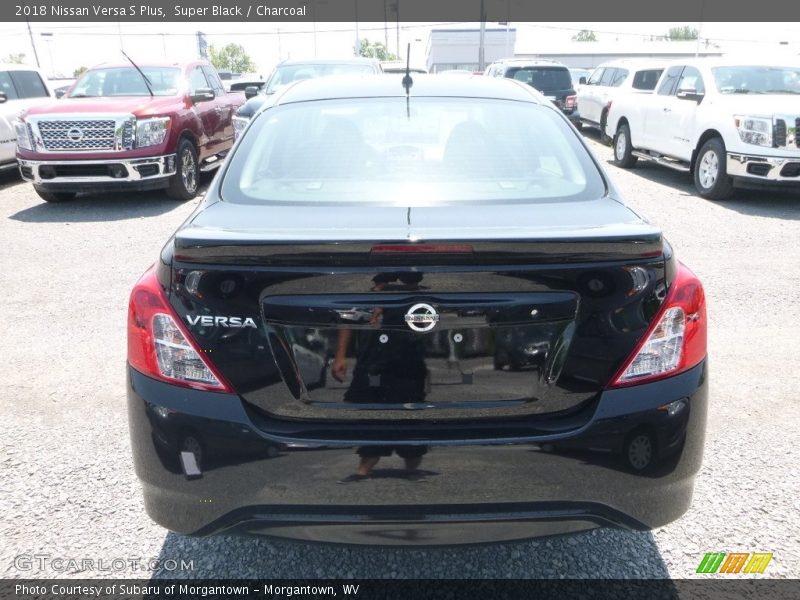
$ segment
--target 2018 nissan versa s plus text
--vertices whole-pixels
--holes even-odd
[[[167,243],[157,263],[138,281],[130,297],[128,328],[128,401],[135,464],[150,516],[172,531],[196,535],[237,532],[338,543],[433,545],[501,541],[611,526],[642,530],[667,524],[687,511],[701,460],[707,408],[706,313],[702,284],[675,256],[659,230],[630,210],[567,119],[537,91],[506,79],[416,77],[409,92],[393,78],[334,78],[303,81],[282,91],[274,104],[256,114],[198,207]]]

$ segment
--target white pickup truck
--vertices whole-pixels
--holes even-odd
[[[605,133],[613,138],[614,164],[624,168],[632,168],[639,159],[653,160],[670,168],[693,173],[695,186],[702,197],[715,200],[724,200],[730,196],[734,186],[771,185],[800,187],[800,67],[738,61],[728,58],[686,60],[673,63],[664,70],[654,93],[630,95],[615,99],[609,111]]]

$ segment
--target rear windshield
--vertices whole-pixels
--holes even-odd
[[[402,206],[474,201],[531,200],[583,200],[602,196],[606,187],[591,157],[561,116],[550,108],[523,102],[450,98],[411,98],[408,106],[404,97],[349,100],[330,100],[292,104],[271,108],[256,117],[232,157],[223,181],[222,194],[224,200],[247,203],[291,202],[340,203],[371,202]]]
[[[360,75],[375,74],[375,69],[371,64],[344,63],[342,64],[313,64],[285,65],[278,68],[267,84],[266,93],[270,94],[275,92],[277,88],[284,86],[292,82],[301,80],[333,75]]]
[[[93,69],[84,74],[77,82],[69,94],[70,98],[93,97],[126,96],[150,96],[149,92],[142,75],[132,66],[128,67]],[[181,80],[181,70],[174,67],[141,67],[142,71],[147,78],[155,96],[173,96],[178,94]]]
[[[568,69],[561,67],[529,67],[517,68],[515,67],[508,70],[505,76],[528,84],[541,92],[571,89],[572,84],[572,80]]]

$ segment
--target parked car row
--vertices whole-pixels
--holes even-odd
[[[631,168],[641,159],[653,161],[670,168],[692,174],[699,196],[714,200],[724,200],[730,197],[735,186],[778,186],[800,189],[800,140],[796,134],[800,125],[800,67],[725,59],[696,59],[672,63],[663,73],[654,92],[639,96],[623,95],[611,105],[605,125],[606,134],[614,138],[614,162],[620,167]]]
[[[598,129],[603,142],[613,142],[615,165],[631,169],[640,160],[647,160],[692,175],[698,195],[713,200],[726,200],[736,187],[779,187],[800,190],[800,148],[797,131],[800,126],[800,108],[796,97],[800,94],[800,66],[731,57],[720,57],[665,62],[654,60],[617,60],[600,65],[586,78],[581,77],[577,93],[577,107],[581,124]]]

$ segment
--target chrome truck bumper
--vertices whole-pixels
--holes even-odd
[[[111,188],[120,187],[148,187],[151,183],[157,187],[166,185],[166,180],[176,172],[176,154],[162,156],[130,159],[80,160],[48,160],[44,161],[19,159],[19,168],[22,178],[39,186],[56,191],[85,191],[92,190],[99,186]]]

